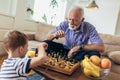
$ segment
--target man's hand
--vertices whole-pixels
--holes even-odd
[[[80,46],[76,46],[74,47],[69,51],[68,56],[68,57],[72,57],[74,53],[76,53],[80,48]]]
[[[48,34],[47,37],[48,40],[52,40],[56,38],[61,38],[65,36],[65,34],[63,30],[58,30],[58,31],[52,34]]]
[[[53,34],[55,38],[61,38],[65,36],[65,34],[63,30],[59,30]]]

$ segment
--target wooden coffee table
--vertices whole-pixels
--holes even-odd
[[[82,72],[80,66],[75,72],[74,71],[72,75],[67,75],[57,72],[47,69],[39,67],[37,67],[33,69],[36,71],[36,72],[41,74],[48,78],[48,80],[93,80],[85,76]],[[118,74],[111,72],[110,72],[108,76],[105,77],[101,80],[120,80],[120,78]]]

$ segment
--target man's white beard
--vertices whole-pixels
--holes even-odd
[[[69,22],[69,29],[72,30],[77,30],[78,29],[80,25],[77,26],[73,25],[72,26]]]

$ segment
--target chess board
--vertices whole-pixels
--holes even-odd
[[[42,65],[40,66],[45,68],[48,69],[62,73],[69,75],[71,75],[79,66],[80,68],[80,62],[76,61],[76,60],[71,58],[67,58],[67,56],[61,56],[60,53],[51,53],[47,55],[48,57],[48,61]]]

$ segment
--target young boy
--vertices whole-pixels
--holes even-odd
[[[8,32],[5,36],[4,41],[4,45],[6,52],[7,50],[8,55],[8,59],[4,60],[3,64],[1,68],[0,75],[0,80],[26,80],[26,72],[27,74],[30,70],[32,68],[42,64],[47,61],[47,57],[46,55],[45,48],[46,50],[48,46],[47,43],[41,43],[38,48],[38,56],[33,58],[27,58],[25,57],[26,53],[28,50],[28,40],[26,35],[25,34],[18,31],[12,31]]]

